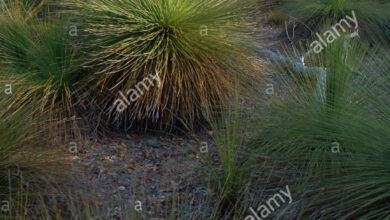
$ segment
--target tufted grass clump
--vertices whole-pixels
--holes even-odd
[[[160,127],[171,127],[174,121],[181,120],[192,123],[202,119],[202,111],[208,110],[229,100],[236,79],[240,78],[247,83],[254,79],[254,73],[250,50],[247,45],[253,42],[249,36],[253,23],[247,18],[255,13],[256,2],[249,0],[242,1],[234,0],[209,0],[205,1],[195,0],[97,0],[92,2],[68,0],[67,4],[77,22],[80,35],[84,37],[90,57],[86,65],[94,75],[87,87],[94,96],[94,101],[101,110],[108,115],[103,118],[116,125],[132,126],[133,122],[144,128],[149,124],[156,124]],[[159,72],[160,83],[155,80],[147,81],[146,78]],[[146,86],[137,89],[137,95],[132,90],[141,82],[146,82]],[[128,102],[120,96],[120,92],[127,96]]]
[[[52,186],[54,177],[60,179],[68,173],[70,164],[64,151],[66,148],[63,143],[58,142],[59,136],[52,131],[48,125],[49,118],[47,113],[37,116],[33,112],[37,108],[36,103],[32,104],[27,104],[22,108],[10,115],[7,108],[13,100],[8,96],[1,93],[0,98],[0,199],[1,207],[0,218],[5,219],[26,218],[24,216],[34,217],[36,209],[35,205],[38,200],[39,194],[44,192]]]
[[[295,205],[290,206],[292,213],[290,217],[297,217],[301,219],[353,219],[357,218],[372,219],[383,219],[390,214],[389,204],[390,198],[388,181],[390,141],[388,133],[390,127],[389,84],[389,71],[390,67],[388,48],[377,42],[377,46],[369,48],[360,42],[354,41],[344,44],[344,39],[339,39],[327,48],[323,54],[313,56],[305,63],[309,66],[326,67],[326,77],[319,83],[320,77],[316,77],[320,72],[314,71],[300,72],[290,69],[288,74],[281,72],[277,73],[281,88],[285,88],[285,96],[281,99],[276,98],[269,106],[262,108],[259,113],[262,119],[258,123],[262,129],[251,145],[268,154],[273,160],[273,165],[277,167],[285,167],[290,170],[295,177],[289,184],[294,187]]]
[[[36,2],[32,1],[16,1],[6,3],[2,1],[0,5],[0,62],[2,69],[0,73],[1,82],[14,81],[14,89],[18,88],[17,84],[23,85],[24,90],[12,93],[14,101],[10,104],[9,108],[16,111],[29,103],[39,103],[38,108],[32,111],[45,111],[49,109],[54,109],[60,106],[64,109],[64,114],[71,114],[73,106],[72,95],[73,91],[72,87],[80,78],[80,72],[78,72],[78,52],[73,48],[67,28],[59,15],[48,13],[45,1]],[[45,17],[41,13],[46,12]]]

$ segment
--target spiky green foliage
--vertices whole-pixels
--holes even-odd
[[[327,25],[329,21],[334,24],[334,23],[347,16],[351,16],[351,12],[354,11],[359,22],[359,29],[363,32],[367,34],[372,31],[377,31],[384,25],[388,25],[390,20],[390,2],[386,1],[376,0],[369,1],[363,0],[291,0],[283,0],[275,7],[275,11],[283,14],[297,20],[305,25],[311,31],[316,32],[322,29]]]
[[[3,82],[14,78],[18,84],[24,84],[25,88],[30,87],[22,93],[15,93],[12,105],[13,109],[21,108],[25,103],[40,102],[39,110],[53,109],[59,105],[63,107],[66,112],[70,113],[72,108],[72,85],[80,78],[80,74],[77,70],[77,51],[73,49],[68,37],[70,37],[66,28],[59,18],[50,15],[43,17],[38,15],[42,10],[43,2],[36,6],[29,1],[25,3],[18,1],[6,3],[2,0],[1,5],[0,24],[0,61],[2,68],[0,75]]]
[[[305,72],[301,73],[292,71],[288,74],[277,74],[281,83],[281,88],[285,88],[286,95],[261,111],[261,133],[253,144],[263,152],[267,152],[274,161],[273,166],[293,168],[292,172],[297,177],[290,183],[297,186],[291,191],[297,196],[294,200],[301,208],[294,211],[294,216],[299,218],[350,219],[362,218],[367,219],[383,219],[390,214],[390,191],[388,182],[390,141],[389,135],[390,117],[389,70],[390,64],[387,51],[379,56],[374,55],[379,51],[372,49],[363,51],[364,46],[356,42],[351,44],[351,48],[347,52],[342,38],[328,47],[323,54],[313,56],[306,64],[326,67],[325,91],[316,89],[318,72]],[[357,75],[351,70],[359,71],[363,75]],[[379,57],[385,57],[385,61],[380,61]]]
[[[217,193],[218,199],[216,207],[221,216],[225,215],[230,216],[235,212],[232,208],[242,201],[247,185],[250,181],[250,172],[252,160],[247,160],[242,157],[242,153],[245,148],[244,143],[246,134],[245,133],[246,124],[243,113],[243,108],[239,105],[237,96],[234,104],[222,107],[217,114],[222,114],[221,118],[214,115],[208,119],[213,131],[213,139],[217,148],[219,159],[219,164],[212,163],[208,165],[213,172],[211,178],[215,185],[214,189]]]
[[[73,0],[68,0],[67,5],[74,9],[72,13],[80,20],[78,25],[81,35],[87,36],[89,52],[91,56],[88,64],[97,77],[91,86],[99,88],[93,92],[98,104],[104,111],[108,111],[112,121],[119,123],[125,122],[128,127],[133,121],[159,123],[160,127],[165,127],[176,118],[180,118],[193,122],[202,118],[202,110],[211,108],[224,102],[230,97],[235,77],[246,78],[250,70],[252,64],[248,56],[250,50],[243,43],[250,44],[251,40],[248,36],[248,29],[252,25],[246,18],[252,14],[254,8],[251,0],[240,1],[236,0],[209,0],[205,1],[195,0],[99,0],[90,2]],[[157,70],[161,79],[161,85],[155,80],[151,83],[147,81],[148,91],[143,87],[138,91],[139,97],[132,96],[133,100],[129,98],[133,93],[127,95],[130,103],[126,110],[120,113],[116,109],[120,106],[113,103],[122,96],[118,94],[121,90],[124,95],[146,77],[156,74]],[[247,67],[247,72],[241,67]]]

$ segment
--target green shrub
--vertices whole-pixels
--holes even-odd
[[[202,119],[202,111],[210,109],[227,101],[231,96],[235,78],[246,78],[253,73],[249,49],[245,45],[251,43],[249,35],[251,23],[247,18],[252,14],[256,2],[249,0],[242,1],[234,0],[209,0],[205,1],[195,0],[99,0],[90,2],[69,0],[66,5],[74,9],[71,14],[78,19],[77,25],[87,44],[90,57],[88,64],[90,71],[96,73],[88,87],[96,102],[101,109],[110,116],[105,118],[113,123],[124,124],[129,127],[136,120],[141,127],[144,122],[150,124],[158,123],[160,127],[170,126],[178,118],[192,123]],[[148,91],[141,87],[136,95],[132,89],[147,76],[155,75],[158,71],[162,83],[152,80],[153,85],[148,81]],[[132,97],[127,104],[124,100],[120,101],[119,92]]]

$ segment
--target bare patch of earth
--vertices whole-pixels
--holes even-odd
[[[206,155],[200,151],[202,141],[207,142],[211,147],[212,139],[207,135],[202,135],[195,138],[184,138],[162,135],[146,135],[140,136],[134,135],[117,135],[114,140],[104,139],[99,143],[90,140],[82,145],[74,159],[74,168],[81,174],[74,180],[80,195],[89,195],[100,211],[100,217],[121,219],[121,216],[127,215],[131,212],[149,219],[153,217],[159,217],[171,212],[173,206],[175,206],[175,216],[180,216],[181,219],[192,219],[200,213],[205,217],[212,211],[214,196],[208,185],[210,172],[201,160],[211,155]],[[142,204],[142,212],[138,204]],[[210,152],[206,154],[216,154]]]

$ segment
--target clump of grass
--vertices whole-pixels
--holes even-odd
[[[386,157],[389,151],[389,124],[390,107],[388,103],[390,99],[388,91],[389,85],[389,60],[385,57],[385,63],[374,54],[381,50],[369,49],[362,44],[355,41],[350,44],[348,52],[342,38],[327,47],[323,54],[313,56],[308,62],[316,66],[326,67],[326,79],[323,83],[323,89],[316,89],[318,77],[314,76],[317,72],[301,72],[291,71],[287,74],[281,72],[277,74],[282,88],[286,89],[286,96],[265,108],[261,112],[261,133],[252,144],[268,154],[274,161],[275,166],[296,167],[294,174],[296,178],[291,181],[291,185],[296,185],[293,190],[298,197],[295,201],[295,207],[302,207],[294,211],[294,217],[303,218],[350,219],[360,217],[368,219],[382,219],[389,215],[389,188],[387,183],[388,175],[388,163]],[[380,57],[388,56],[388,51]],[[357,76],[356,71],[362,74]]]
[[[192,123],[202,119],[202,111],[222,104],[230,99],[234,80],[238,77],[243,79],[248,77],[252,64],[249,49],[244,45],[252,43],[249,36],[252,24],[247,18],[254,13],[256,2],[249,0],[242,1],[234,0],[210,0],[206,1],[194,0],[127,0],[119,1],[99,0],[91,2],[68,0],[67,5],[74,9],[72,12],[78,20],[79,30],[84,30],[83,34],[86,39],[88,50],[91,55],[88,65],[96,75],[89,87],[92,88],[99,107],[108,114],[107,120],[117,125],[124,125],[130,128],[135,120],[141,128],[158,123],[158,127],[170,127],[177,118],[186,120]],[[131,101],[123,112],[119,113],[114,103],[120,97],[118,93],[122,91],[125,95],[147,76],[155,75],[157,70],[161,79],[161,85],[157,86],[157,81],[153,81],[154,86],[147,82],[148,91],[144,90],[138,99]]]
[[[0,198],[3,210],[0,214],[2,219],[6,219],[15,217],[32,216],[36,210],[34,205],[38,198],[38,194],[46,189],[46,187],[52,184],[51,180],[55,177],[60,177],[67,172],[67,160],[63,153],[65,147],[61,149],[62,144],[54,141],[56,136],[50,132],[48,125],[47,117],[38,116],[30,114],[36,106],[29,105],[10,115],[7,108],[13,100],[9,97],[4,97],[2,93],[0,101],[0,171],[1,175],[0,182]]]
[[[257,202],[255,199],[261,200],[260,194],[263,195],[263,189],[269,187],[274,187],[267,184],[266,180],[272,175],[268,168],[265,168],[267,162],[263,153],[252,147],[248,143],[254,129],[258,128],[258,125],[252,123],[253,119],[251,114],[252,110],[248,105],[244,105],[247,96],[236,88],[234,101],[230,104],[219,108],[216,114],[222,117],[216,117],[211,113],[207,117],[212,130],[212,135],[218,155],[218,159],[210,161],[208,165],[211,172],[210,180],[212,189],[215,191],[217,198],[214,209],[214,216],[219,219],[242,219],[250,205]],[[213,150],[210,147],[210,155]],[[254,198],[254,196],[259,196],[258,198]]]
[[[65,113],[69,115],[72,111],[73,103],[72,99],[73,85],[81,77],[78,67],[77,51],[73,48],[69,38],[68,31],[59,17],[54,15],[40,16],[39,14],[43,9],[43,1],[38,4],[34,4],[30,1],[16,1],[9,3],[2,2],[0,4],[1,9],[0,18],[0,62],[3,68],[0,74],[2,80],[16,79],[15,83],[23,84],[26,89],[23,93],[15,93],[13,97],[14,101],[11,105],[14,110],[21,108],[26,104],[35,102],[40,103],[38,111],[44,111],[48,109],[56,109],[59,105],[63,108]]]
[[[215,168],[220,166],[215,164],[210,164],[210,168],[214,171],[212,177],[215,185],[215,189],[218,195],[218,201],[217,206],[221,213],[231,211],[231,208],[240,200],[240,196],[245,186],[244,182],[248,181],[249,171],[249,167],[242,165],[242,158],[240,158],[240,150],[242,150],[244,138],[244,123],[240,120],[242,116],[236,106],[234,109],[223,109],[222,117],[219,121],[217,116],[210,120],[213,132],[213,138],[217,147],[221,170]]]

